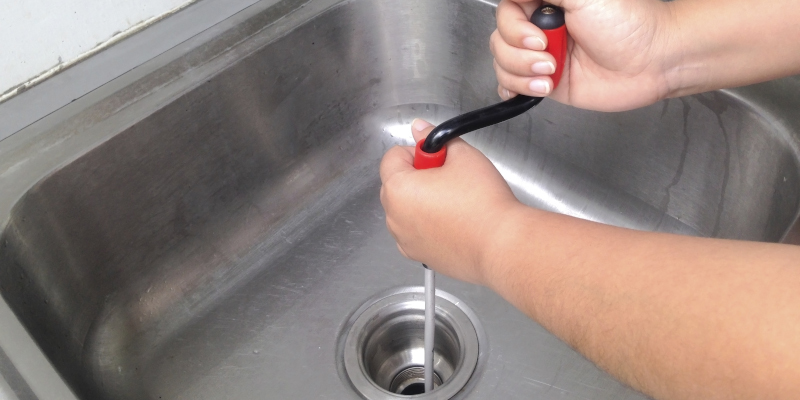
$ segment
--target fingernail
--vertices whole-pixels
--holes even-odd
[[[529,86],[530,90],[536,93],[540,94],[545,95],[549,94],[551,90],[549,82],[539,79],[535,79],[530,82]]]
[[[523,39],[523,45],[528,49],[540,51],[545,49],[545,44],[541,38],[534,36]]]
[[[417,118],[412,121],[412,128],[417,131],[422,131],[429,127],[433,125],[428,122],[424,120]]]
[[[531,68],[534,73],[538,74],[549,75],[555,73],[555,67],[553,63],[548,61],[540,61],[542,62],[537,62],[533,64]]]
[[[503,92],[504,96],[504,100],[505,98],[506,100],[510,98],[510,93],[508,89],[504,89]]]

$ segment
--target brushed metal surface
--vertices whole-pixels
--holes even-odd
[[[494,27],[494,8],[486,1],[425,0],[285,1],[254,14],[236,27],[171,60],[159,59],[162,67],[62,121],[30,126],[33,134],[12,136],[0,142],[0,293],[53,364],[80,397],[88,399],[256,399],[359,398],[337,366],[336,340],[350,315],[370,296],[392,287],[422,284],[418,264],[401,258],[386,228],[378,196],[378,163],[385,150],[397,143],[411,143],[409,125],[416,116],[438,123],[457,113],[498,101],[487,40]],[[466,136],[495,162],[522,201],[537,207],[620,226],[697,235],[769,241],[795,241],[799,194],[798,156],[800,80],[789,78],[756,86],[665,101],[637,111],[609,114],[577,110],[547,100],[521,118]],[[490,291],[441,277],[439,287],[459,297],[476,313],[488,336],[486,367],[475,379],[469,398],[638,399],[645,397],[614,380]]]

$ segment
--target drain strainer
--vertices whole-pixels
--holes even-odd
[[[362,306],[356,313],[344,340],[343,355],[345,373],[356,390],[365,398],[370,400],[414,397],[427,400],[450,399],[465,392],[478,364],[480,348],[484,338],[473,312],[455,297],[437,289],[434,355],[434,390],[430,393],[424,393],[424,339],[424,295],[422,287],[410,287],[392,290],[374,298]]]
[[[389,388],[389,392],[405,395],[412,395],[425,393],[424,376],[424,367],[414,366],[401,371],[393,380]],[[434,388],[441,386],[442,382],[441,378],[434,371]]]

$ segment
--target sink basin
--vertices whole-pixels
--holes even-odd
[[[0,143],[0,189],[9,207],[0,208],[0,292],[27,331],[78,397],[88,399],[262,399],[359,398],[344,372],[338,346],[356,310],[379,292],[422,284],[422,268],[401,256],[386,229],[379,197],[378,163],[389,146],[411,143],[409,125],[416,116],[438,123],[459,113],[498,101],[488,38],[494,27],[494,8],[484,0],[327,1],[287,1],[243,13],[233,27],[209,38],[197,38],[192,49],[164,54],[150,63],[147,72],[98,99],[78,103],[76,110],[23,139],[18,134]],[[548,100],[519,118],[464,137],[491,157],[521,200],[535,207],[634,229],[751,240],[794,242],[800,192],[798,149],[800,80],[788,78],[759,85],[664,101],[644,109],[621,113],[599,113],[574,109]],[[615,399],[647,398],[612,378],[487,289],[441,278],[440,287],[470,306],[486,334],[483,359],[460,398]]]

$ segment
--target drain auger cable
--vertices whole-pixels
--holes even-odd
[[[438,125],[427,137],[416,144],[414,163],[416,169],[438,168],[444,165],[446,157],[446,149],[445,145],[448,141],[467,133],[508,120],[527,111],[541,102],[544,98],[519,95],[511,99],[457,116]],[[560,80],[567,51],[567,34],[563,12],[560,8],[549,5],[543,5],[534,12],[531,18],[532,23],[543,30],[548,40],[546,51],[553,55],[556,61],[556,71],[551,75],[555,89]],[[425,393],[433,391],[435,312],[435,273],[424,264],[425,270],[425,287],[424,364]]]

